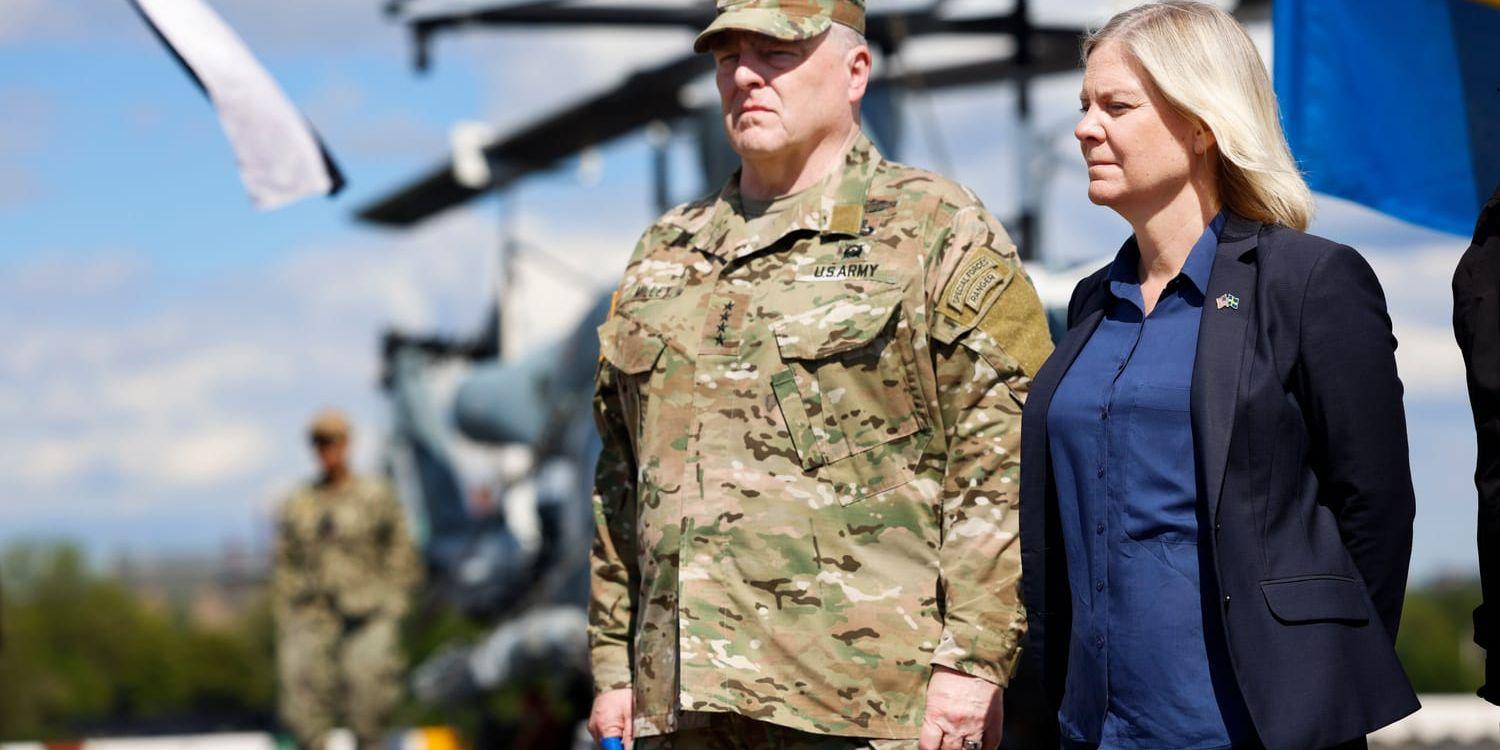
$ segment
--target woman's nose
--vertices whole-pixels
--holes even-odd
[[[1103,140],[1103,132],[1094,114],[1094,108],[1090,107],[1083,113],[1074,130],[1075,138],[1081,142],[1098,141]]]

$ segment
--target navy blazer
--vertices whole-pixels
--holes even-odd
[[[1233,673],[1262,742],[1272,750],[1318,750],[1360,737],[1420,707],[1393,649],[1407,580],[1415,505],[1400,384],[1394,361],[1395,342],[1381,287],[1369,266],[1354,249],[1278,225],[1266,225],[1231,214],[1222,233],[1205,297],[1191,389],[1193,441],[1208,521],[1199,532],[1211,560]],[[1049,451],[1046,417],[1055,388],[1098,325],[1106,297],[1106,267],[1078,283],[1068,309],[1068,331],[1033,381],[1023,414],[1020,520],[1024,595],[1029,615],[1028,654],[1036,658],[1054,714],[1063,694],[1071,626],[1071,598]]]

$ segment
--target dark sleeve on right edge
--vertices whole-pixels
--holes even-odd
[[[1320,500],[1335,512],[1342,539],[1361,575],[1390,638],[1394,641],[1403,605],[1411,550],[1415,501],[1410,472],[1406,424],[1394,353],[1396,345],[1380,284],[1366,261],[1350,247],[1336,246],[1315,263],[1308,285],[1301,316],[1301,362],[1304,402],[1312,447],[1310,457],[1321,484]]]
[[[1473,243],[1459,263],[1453,279],[1453,325],[1458,346],[1462,352],[1466,368],[1468,392],[1475,425],[1478,451],[1474,476],[1477,490],[1477,543],[1482,599],[1474,614],[1474,641],[1487,651],[1486,682],[1478,695],[1500,706],[1500,656],[1493,653],[1500,645],[1500,619],[1493,614],[1500,605],[1500,236],[1485,236],[1483,218]]]

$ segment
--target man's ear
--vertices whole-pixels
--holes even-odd
[[[858,104],[864,97],[869,84],[872,66],[872,57],[868,46],[860,45],[846,52],[845,65],[850,75],[848,96],[851,104]]]

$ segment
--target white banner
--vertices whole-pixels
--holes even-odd
[[[305,118],[228,24],[201,0],[130,0],[164,43],[211,100],[234,151],[241,177],[256,207],[267,211],[308,196],[335,194],[343,185],[343,178],[333,160]]]

